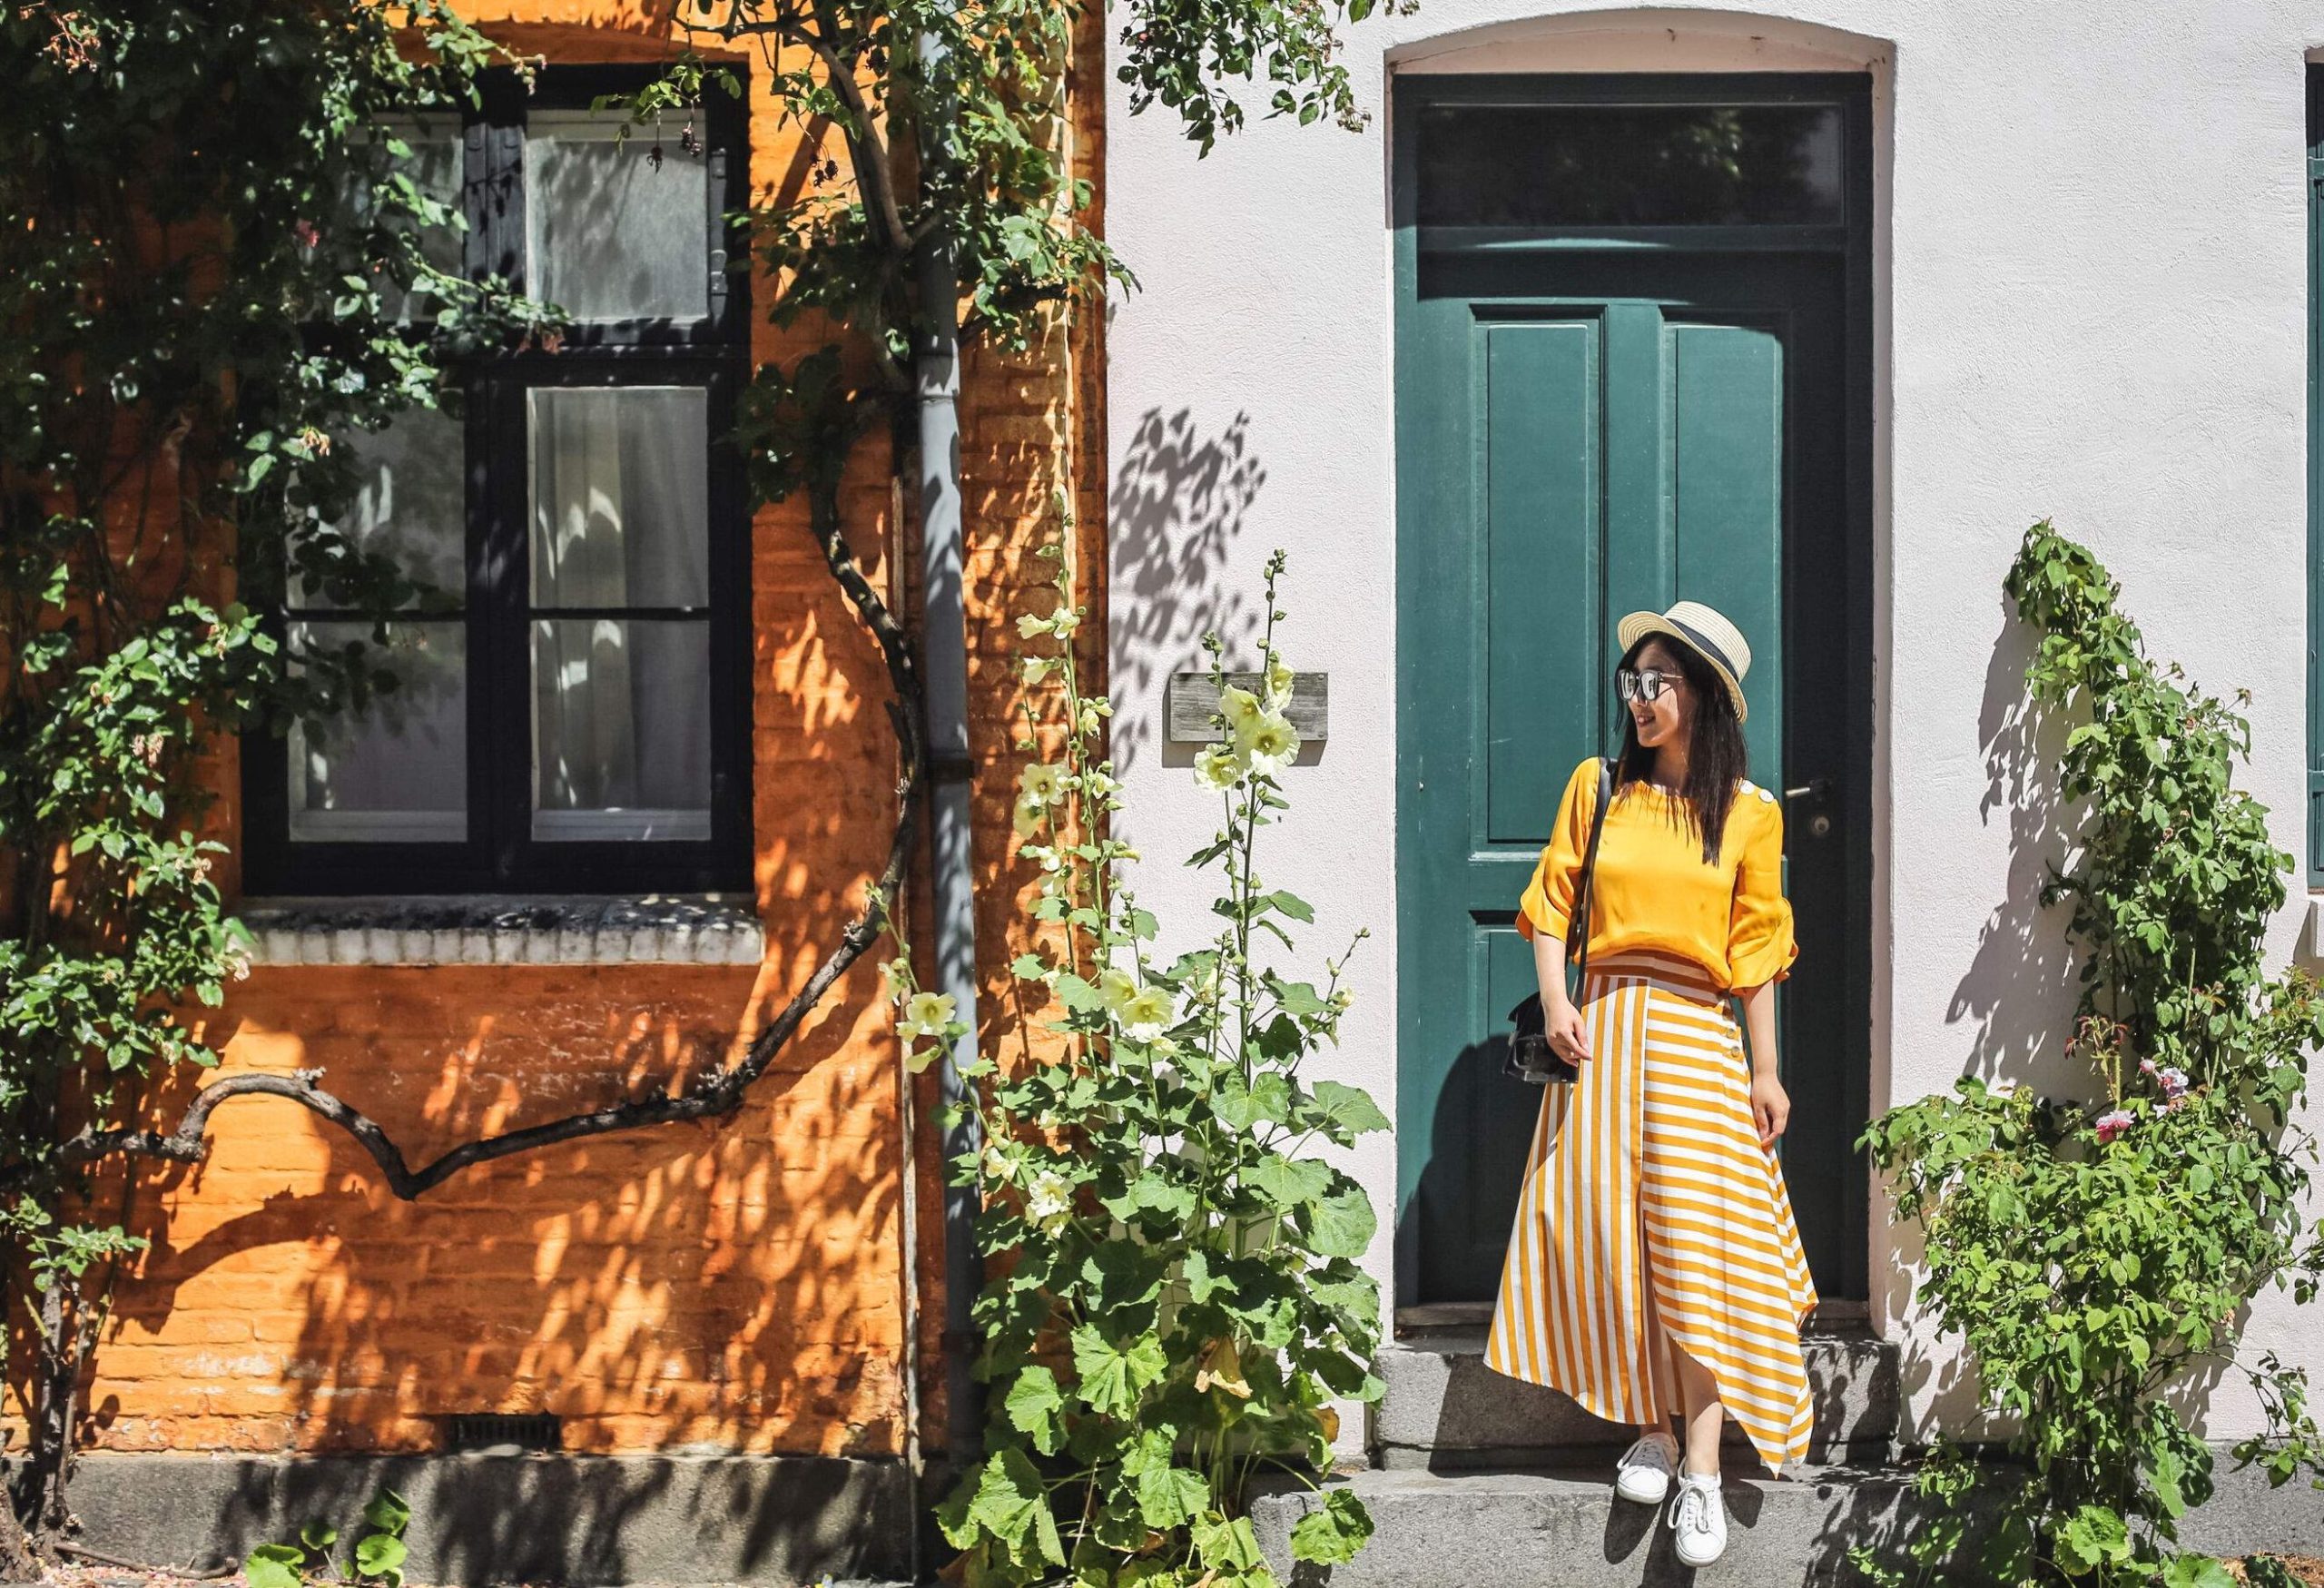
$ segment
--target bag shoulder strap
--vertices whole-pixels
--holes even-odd
[[[1567,944],[1569,961],[1579,973],[1587,965],[1591,886],[1599,844],[1610,804],[1613,781],[1611,764],[1604,757],[1600,757],[1595,813],[1576,890],[1575,907],[1570,919]]]

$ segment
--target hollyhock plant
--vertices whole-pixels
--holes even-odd
[[[1256,1475],[1320,1485],[1335,1460],[1335,1406],[1378,1398],[1379,1288],[1362,1263],[1379,1228],[1368,1195],[1335,1155],[1390,1122],[1361,1089],[1311,1073],[1349,1007],[1342,956],[1302,976],[1293,936],[1316,914],[1298,895],[1259,880],[1260,840],[1291,805],[1283,779],[1299,742],[1281,709],[1293,676],[1274,645],[1281,554],[1268,562],[1258,692],[1227,681],[1216,636],[1203,639],[1221,704],[1192,775],[1220,804],[1217,834],[1187,863],[1222,882],[1207,925],[1177,941],[1128,887],[1137,850],[1114,834],[1123,786],[1102,752],[1103,697],[1085,695],[1068,615],[1076,590],[1070,533],[1041,554],[1057,559],[1054,612],[1019,626],[1054,663],[1028,698],[1016,806],[1029,919],[1011,968],[1056,1040],[1044,1055],[999,1060],[982,1052],[960,1064],[987,1147],[953,1161],[955,1181],[979,1189],[978,1247],[991,1265],[974,1307],[995,1413],[984,1454],[938,1511],[942,1534],[964,1553],[964,1588],[1077,1583],[1120,1588],[1266,1588],[1278,1581],[1260,1554],[1248,1508]],[[1330,1484],[1288,1539],[1294,1558],[1324,1567],[1351,1559],[1373,1530],[1358,1494]]]

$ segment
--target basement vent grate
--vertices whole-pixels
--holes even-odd
[[[455,1414],[448,1417],[448,1449],[454,1453],[495,1450],[556,1451],[562,1448],[561,1419],[554,1415]]]

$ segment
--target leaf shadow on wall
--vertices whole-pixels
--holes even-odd
[[[1980,824],[2007,824],[2009,866],[2005,895],[1988,915],[1969,968],[1955,986],[1945,1012],[1948,1027],[1972,1022],[1965,1074],[2040,1087],[2065,1084],[2070,1077],[2063,1060],[2083,953],[2068,938],[2071,908],[2041,902],[2053,865],[2066,861],[2078,840],[2079,813],[2065,802],[2058,784],[2058,766],[2070,725],[2060,714],[2034,705],[2027,694],[2025,674],[2036,654],[2039,636],[2004,603],[2002,626],[1991,650],[1978,722],[1987,784],[1979,803]]]
[[[1966,1033],[1961,1075],[2042,1087],[2060,1079],[2081,957],[2067,939],[2068,909],[2041,902],[2051,864],[2067,856],[2074,837],[2073,814],[2062,798],[2056,770],[2066,729],[2056,715],[2036,707],[2028,695],[2024,676],[2036,653],[2038,636],[2003,598],[1997,605],[1998,628],[1989,650],[1977,726],[1985,783],[1977,803],[1981,826],[2006,824],[2008,853],[2006,890],[1978,931],[1975,951],[1945,1004],[1945,1027]],[[1981,1396],[1973,1366],[1954,1344],[1939,1345],[1925,1323],[1896,1331],[1902,1346],[1900,1378],[1907,1443],[1925,1436],[1914,1419],[1974,1438]],[[1895,1221],[1886,1188],[1875,1183],[1873,1220],[1885,1223],[1895,1261],[1875,1264],[1876,1316],[1910,1320],[1925,1244],[1918,1224]],[[1898,1077],[1892,1047],[1888,1096],[1874,1098],[1876,1113],[1930,1089],[1920,1077]],[[1897,956],[1947,952],[1948,944],[1918,940],[1907,923],[1896,936]],[[1900,871],[1938,863],[1924,853],[1917,862],[1901,861]],[[1900,856],[1915,853],[1906,833],[1895,850]],[[1898,891],[1908,901],[1918,890],[1909,885]]]
[[[1111,484],[1112,564],[1108,599],[1114,649],[1111,684],[1118,712],[1112,723],[1111,752],[1118,766],[1130,769],[1146,755],[1160,755],[1164,766],[1191,765],[1196,746],[1167,742],[1167,686],[1172,673],[1207,667],[1199,640],[1206,631],[1220,634],[1229,670],[1254,666],[1265,613],[1256,597],[1256,575],[1221,588],[1231,551],[1266,479],[1265,467],[1250,450],[1251,416],[1240,412],[1221,433],[1204,434],[1187,408],[1166,416],[1158,408],[1141,414]],[[1298,666],[1296,634],[1287,636],[1292,665]]]
[[[90,1443],[114,1448],[401,1454],[440,1451],[452,1414],[555,1413],[566,1452],[896,1456],[901,1448],[899,1154],[892,1055],[859,1029],[879,1016],[868,972],[845,981],[821,1020],[798,1034],[732,1120],[608,1135],[469,1170],[415,1204],[396,1200],[345,1135],[290,1104],[259,1099],[221,1111],[209,1163],[155,1179],[140,1203],[153,1250],[122,1294],[90,1394]],[[227,1068],[321,1065],[418,1159],[478,1135],[677,1085],[729,1057],[800,972],[783,956],[765,967],[439,968],[261,972],[233,1010]],[[537,1465],[523,1481],[548,1510],[441,1484],[414,1532],[456,1577],[462,1561],[528,1561],[548,1580],[622,1580],[624,1524],[668,1496],[670,1468]],[[825,1547],[873,1517],[787,1514],[740,1481],[685,1494],[700,1524],[753,1561],[786,1560],[810,1533]],[[215,1537],[286,1536],[309,1516],[277,1514],[282,1498],[263,1482],[213,1524]],[[344,1525],[379,1475],[354,1468],[331,1517]]]

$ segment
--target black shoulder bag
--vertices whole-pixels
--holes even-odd
[[[1545,1035],[1545,1007],[1538,991],[1520,1001],[1509,1013],[1515,1029],[1505,1049],[1503,1075],[1534,1084],[1552,1082],[1571,1083],[1580,1079],[1577,1066],[1552,1050]],[[1577,980],[1586,968],[1591,887],[1599,845],[1612,792],[1611,765],[1600,758],[1595,813],[1576,890],[1566,940],[1569,980]]]

